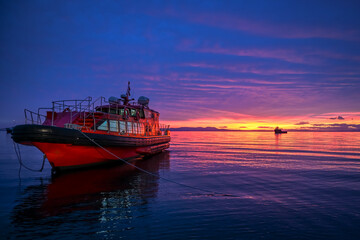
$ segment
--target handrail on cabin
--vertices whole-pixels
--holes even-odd
[[[42,124],[42,122],[43,122],[41,118],[43,117],[45,122],[46,116],[39,113],[34,112],[27,109],[24,109],[25,119],[25,124],[27,124],[30,120],[31,124]]]
[[[102,119],[113,120],[119,117],[119,115],[110,113],[110,106],[108,109],[107,118],[98,118],[95,116],[96,108],[95,104],[98,103],[100,107],[100,111],[102,112],[103,103],[107,103],[112,105],[116,105],[116,109],[117,108],[122,105],[116,102],[106,101],[105,97],[102,96],[91,102],[92,98],[90,97],[80,100],[61,100],[52,102],[52,108],[38,108],[38,112],[36,113],[27,109],[24,110],[25,116],[25,124],[29,121],[33,124],[43,124],[42,118],[46,121],[47,116],[40,114],[40,110],[49,109],[47,110],[52,110],[51,126],[54,126],[54,118],[55,110],[62,111],[69,110],[70,116],[69,123],[65,123],[65,128],[84,127],[90,129],[86,127],[85,120],[91,116],[94,122],[93,127],[93,131],[96,131],[96,121]],[[154,124],[147,121],[143,123],[132,121],[125,121],[126,127],[126,134],[138,134],[142,132],[144,136],[151,135],[168,135],[170,125],[160,124]],[[77,125],[72,123],[73,118],[82,114],[83,114],[83,125]],[[131,126],[131,132],[127,131],[129,122]],[[119,134],[121,134],[120,125],[118,125]],[[134,124],[136,124],[136,129],[134,132]],[[88,103],[83,107],[83,102]],[[69,101],[75,104],[68,104]],[[117,119],[118,123],[116,124],[120,124],[119,119]],[[110,126],[109,129],[110,132]]]
[[[72,111],[71,110],[70,121],[71,124],[73,117],[77,116],[78,114],[80,117],[82,112],[84,116],[83,117],[84,119],[83,126],[85,126],[85,120],[89,115],[94,113],[95,111],[95,103],[99,101],[100,101],[100,104],[102,104],[102,100],[105,99],[105,98],[101,96],[101,97],[98,98],[91,103],[89,102],[88,106],[84,108],[81,111],[81,105],[80,107],[80,111],[78,111],[74,114],[76,115],[72,115]],[[86,116],[85,117],[86,110],[88,110],[89,114]],[[91,100],[93,99],[91,97],[87,97]],[[84,102],[86,100],[85,98]]]
[[[83,99],[67,100],[63,100],[53,101],[52,104],[52,119],[51,124],[53,127],[54,123],[54,114],[56,111],[56,110],[60,112],[62,111],[69,110],[70,114],[70,124],[72,121],[73,117],[74,117],[78,114],[90,108],[91,100],[92,102],[92,97],[88,96],[87,98]],[[84,101],[86,103],[85,108],[83,105]],[[74,104],[67,104],[67,102],[71,102]],[[73,113],[73,112],[76,112],[74,116]]]

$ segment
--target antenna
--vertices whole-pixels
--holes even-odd
[[[124,105],[127,105],[129,102],[130,101],[135,99],[131,99],[129,98],[131,94],[130,93],[131,88],[130,87],[130,81],[128,81],[128,86],[126,94],[127,95],[123,94],[121,96],[122,100],[123,98]]]
[[[130,93],[131,88],[130,87],[130,81],[128,81],[128,86],[126,95],[128,99],[131,94]]]

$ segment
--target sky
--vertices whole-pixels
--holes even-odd
[[[150,107],[160,112],[160,121],[175,127],[215,127],[223,129],[246,130],[272,129],[277,126],[289,129],[303,129],[360,130],[360,1],[290,1],[286,0],[270,1],[214,1],[210,0],[202,1],[89,1],[6,1],[0,0],[0,106],[3,111],[0,115],[0,128],[24,123],[23,108],[36,111],[38,107],[51,106],[52,101],[66,99],[77,99],[117,96],[126,92],[127,81],[131,81],[131,94],[136,98],[143,95],[150,98]]]

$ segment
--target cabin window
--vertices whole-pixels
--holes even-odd
[[[122,108],[123,109],[119,109],[119,113],[118,114],[123,116],[124,114],[124,109]]]
[[[126,132],[126,123],[123,121],[119,121],[120,128],[120,132],[121,134],[125,134]]]
[[[138,134],[143,135],[144,135],[145,132],[144,125],[143,123],[138,123],[137,128]]]
[[[135,134],[139,134],[139,124],[137,123],[133,123],[133,129],[134,127],[133,132]]]
[[[108,113],[113,114],[117,114],[117,113],[116,109],[110,109],[110,112]]]
[[[98,127],[97,129],[100,130],[108,131],[108,121],[107,120],[105,121],[99,126]]]
[[[132,122],[132,123],[133,132],[131,133],[136,134],[136,123]]]
[[[109,120],[110,131],[117,132],[118,132],[119,128],[118,127],[118,121],[114,120]]]
[[[139,123],[138,126],[138,133],[142,135],[144,134],[144,124],[143,123]]]
[[[135,109],[131,109],[131,117],[136,117],[136,110]]]
[[[145,110],[145,116],[147,119],[151,118],[151,111],[147,110]]]
[[[145,118],[144,111],[145,110],[141,109],[139,110],[140,116],[140,118]]]
[[[127,133],[133,133],[132,127],[132,123],[131,122],[127,122]]]

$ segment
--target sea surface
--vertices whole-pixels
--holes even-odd
[[[22,168],[19,173],[19,165],[10,135],[0,131],[0,214],[1,238],[6,239],[327,239],[360,239],[360,132],[291,132],[277,136],[271,132],[172,132],[172,142],[169,150],[151,158],[136,162],[137,166],[159,176],[150,175],[127,165],[121,165],[71,172],[52,176],[50,166],[46,161],[43,172],[33,172]],[[41,168],[42,154],[36,148],[20,145],[23,164],[35,169]]]

